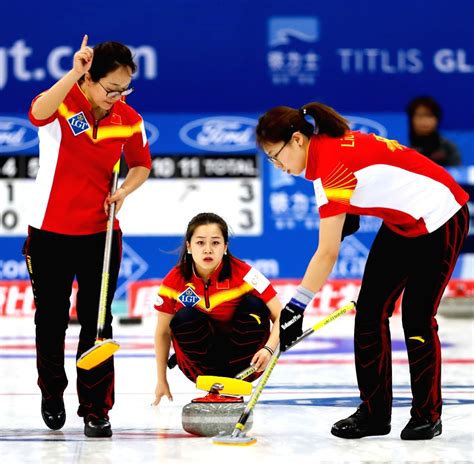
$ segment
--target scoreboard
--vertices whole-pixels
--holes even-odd
[[[187,224],[192,217],[200,212],[211,211],[221,215],[228,223],[234,234],[241,236],[260,236],[263,232],[262,185],[258,155],[254,154],[238,155],[179,155],[178,154],[153,156],[150,177],[142,187],[129,196],[118,216],[122,228],[127,235],[152,236],[180,236],[184,234]],[[39,157],[30,155],[0,156],[0,235],[24,235],[27,229],[30,201],[34,194],[34,181],[39,168]],[[122,163],[121,177],[126,176],[126,164]]]

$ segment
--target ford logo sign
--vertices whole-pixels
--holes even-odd
[[[363,133],[374,133],[382,137],[387,137],[387,131],[386,127],[379,123],[373,120],[366,118],[362,117],[350,116],[343,116],[348,120],[350,124],[351,130],[355,131],[359,131]]]
[[[257,124],[256,120],[249,118],[233,116],[216,116],[196,120],[189,123],[182,127],[179,134],[181,139],[185,144],[198,149],[217,152],[232,152],[248,150],[255,150],[256,146],[255,137],[255,128]]]
[[[0,153],[8,153],[18,151],[22,151],[36,146],[38,142],[37,130],[28,120],[14,117],[4,117],[0,116]]]
[[[144,123],[145,129],[146,134],[149,146],[150,147],[158,140],[159,136],[159,132],[158,128],[154,125],[150,123],[145,121]]]

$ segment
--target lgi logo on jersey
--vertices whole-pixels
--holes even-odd
[[[193,289],[189,287],[187,287],[185,291],[184,291],[178,296],[178,300],[186,307],[190,307],[191,308],[195,306],[200,300],[199,296],[195,293]]]
[[[81,110],[81,112],[74,115],[67,119],[67,121],[71,129],[75,136],[79,135],[84,132],[88,130],[90,126],[83,112]]]

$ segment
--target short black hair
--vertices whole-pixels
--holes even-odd
[[[439,120],[441,120],[442,114],[442,109],[438,102],[434,98],[430,96],[419,96],[410,101],[406,108],[406,112],[410,119],[412,119],[414,114],[418,107],[423,106],[429,109],[432,114]]]
[[[130,67],[133,74],[136,70],[136,66],[130,49],[126,46],[118,42],[110,41],[106,42],[100,43],[93,47],[94,52],[92,64],[89,71],[92,81],[97,82],[111,72],[112,72],[121,67]]]

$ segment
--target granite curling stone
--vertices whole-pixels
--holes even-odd
[[[194,400],[183,407],[182,414],[182,425],[184,430],[191,434],[204,437],[213,437],[223,432],[227,434],[231,434],[246,406],[242,399],[236,398],[235,401],[209,401],[201,402],[200,399]],[[245,432],[251,429],[253,422],[253,414],[251,412],[245,426]]]

